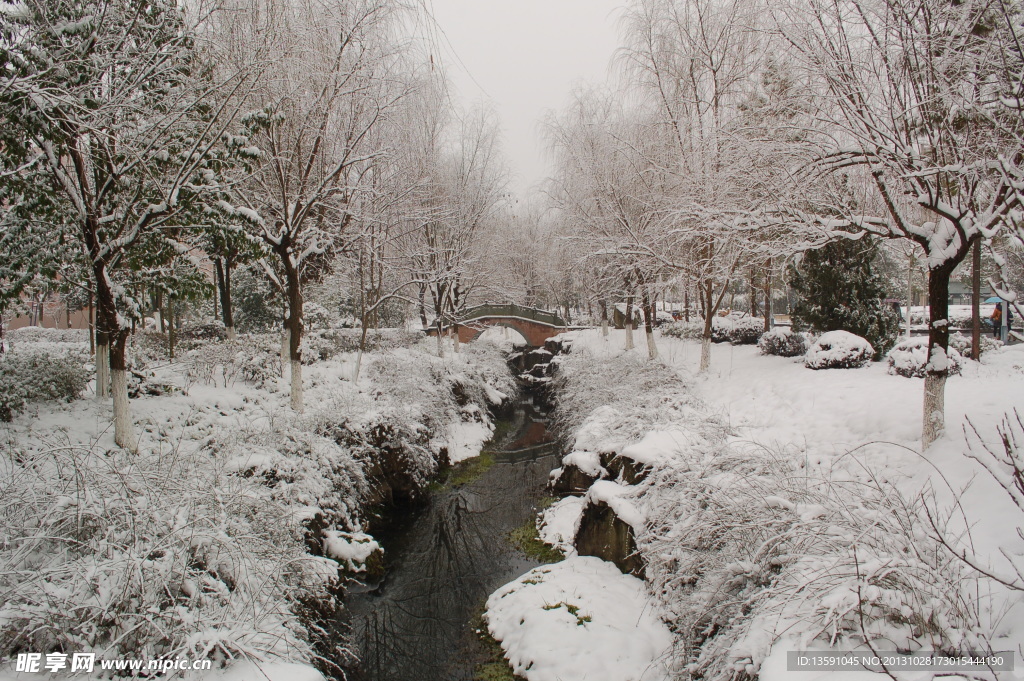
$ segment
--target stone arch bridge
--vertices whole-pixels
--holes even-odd
[[[485,304],[469,308],[460,313],[455,319],[446,321],[442,326],[442,334],[446,335],[453,326],[457,329],[459,341],[463,343],[471,342],[487,329],[496,326],[501,326],[513,329],[520,333],[531,347],[542,347],[546,340],[561,333],[569,328],[562,318],[548,311],[511,304]],[[429,336],[436,336],[438,331],[436,324],[425,331]]]

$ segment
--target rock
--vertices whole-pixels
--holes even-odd
[[[574,542],[578,556],[594,556],[615,564],[621,572],[644,578],[644,564],[637,551],[634,528],[618,516],[609,504],[604,501],[588,500],[580,518]]]
[[[617,479],[628,485],[633,485],[643,481],[652,470],[651,466],[636,461],[623,453],[606,453],[601,456],[602,464],[611,478]]]

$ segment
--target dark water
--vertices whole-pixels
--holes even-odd
[[[545,415],[525,397],[514,412],[497,424],[496,437],[483,448],[495,463],[472,482],[434,494],[428,507],[378,538],[384,546],[389,568],[384,582],[375,590],[349,594],[347,602],[353,641],[362,664],[348,676],[359,681],[459,681],[472,679],[475,665],[480,661],[480,650],[471,626],[489,593],[539,564],[517,552],[508,541],[507,534],[532,518],[551,469],[556,466],[556,448],[547,430]]]

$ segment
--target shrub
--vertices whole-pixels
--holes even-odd
[[[923,336],[905,339],[897,344],[888,354],[888,373],[911,378],[924,378],[927,371],[928,338]],[[947,354],[949,362],[949,374],[956,375],[961,373],[963,358],[957,350],[951,346]]]
[[[698,340],[702,338],[704,327],[704,321],[700,319],[696,319],[692,321],[678,321],[666,324],[660,328],[663,336],[675,338],[694,340]]]
[[[49,399],[71,401],[77,398],[88,384],[88,375],[83,365],[83,357],[74,355],[56,356],[43,353],[16,352],[4,354],[0,360],[0,421],[11,421],[15,413],[20,412],[27,401]]]
[[[851,368],[857,368],[862,367],[872,360],[875,353],[874,348],[866,339],[846,331],[837,330],[825,333],[810,347],[805,356],[805,366],[812,369]]]
[[[876,359],[880,359],[895,343],[899,333],[899,313],[884,301],[887,295],[885,278],[871,268],[879,249],[874,241],[840,239],[819,249],[806,252],[798,263],[789,270],[790,284],[798,298],[792,312],[794,329],[818,332],[846,330],[867,339],[876,350]]]
[[[964,358],[970,357],[972,353],[972,337],[959,333],[950,334],[949,346],[957,351]],[[991,350],[1002,347],[1002,342],[985,333],[983,328],[981,336],[981,355],[983,355]]]
[[[338,576],[336,563],[304,554],[301,531],[287,508],[268,499],[257,480],[226,475],[218,458],[177,450],[133,454],[71,446],[41,452],[17,451],[0,459],[0,489],[6,509],[0,520],[0,533],[9,540],[0,544],[0,590],[4,595],[4,626],[0,631],[0,658],[21,651],[94,650],[102,657],[182,657],[223,659],[256,654],[269,658],[310,657],[311,652],[293,604],[300,598],[332,599],[327,587]]]
[[[805,335],[785,327],[777,327],[761,335],[758,344],[761,354],[785,357],[795,357],[804,355],[807,351],[809,344]]]
[[[727,331],[727,336],[730,342],[737,345],[752,344],[757,344],[759,339],[764,332],[764,319],[755,317],[742,317],[742,318],[731,320],[732,322]]]

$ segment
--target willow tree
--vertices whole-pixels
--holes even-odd
[[[369,167],[385,150],[374,132],[408,91],[396,69],[395,46],[390,33],[398,6],[393,0],[358,0],[354,2],[317,2],[310,0],[240,0],[234,3],[234,19],[222,29],[238,65],[268,61],[273,65],[258,78],[251,112],[244,119],[243,135],[261,161],[232,188],[232,200],[221,207],[253,236],[264,241],[275,264],[266,271],[279,274],[288,309],[285,326],[293,410],[303,411],[302,354],[304,284],[341,251],[352,227],[357,194],[368,190]]]

